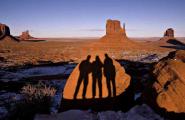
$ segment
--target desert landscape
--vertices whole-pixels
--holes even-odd
[[[0,120],[184,120],[185,118],[185,38],[180,36],[176,36],[176,29],[168,27],[159,35],[162,37],[145,37],[129,36],[128,33],[133,32],[126,28],[127,23],[118,19],[107,18],[104,22],[104,30],[102,36],[86,37],[36,37],[28,30],[23,31],[20,35],[16,35],[12,34],[12,28],[7,23],[0,23]]]

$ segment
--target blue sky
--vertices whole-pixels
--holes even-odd
[[[185,14],[184,16],[185,8],[185,0],[0,0],[0,22],[8,25],[10,27],[12,35],[19,35],[22,31],[29,30],[32,35],[36,37],[94,37],[101,36],[105,34],[105,25],[107,19],[117,19],[121,21],[126,23],[127,33],[129,37],[158,37],[162,36],[165,30],[170,27],[174,28],[176,32],[175,33],[176,36],[185,36]]]

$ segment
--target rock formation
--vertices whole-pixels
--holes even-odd
[[[185,111],[185,91],[184,93],[185,87],[185,70],[184,72],[185,64],[185,53],[184,49],[179,51],[169,53],[169,55],[161,60],[160,61],[155,67],[154,73],[157,79],[153,86],[157,94],[156,103],[157,103],[159,107],[166,109],[166,111],[171,112],[180,113],[184,113]]]
[[[8,26],[4,24],[1,24],[0,22],[0,40],[3,41],[9,41],[7,42],[12,41],[20,41],[18,39],[14,37],[10,34],[10,30]]]
[[[174,32],[173,28],[168,28],[164,33],[163,37],[161,38],[160,38],[159,42],[160,42],[164,44],[167,42],[168,44],[169,40],[176,40],[175,35],[174,37]]]
[[[88,46],[82,51],[87,53],[82,53],[82,55],[85,55],[90,54],[85,51],[91,52],[94,52],[95,54],[101,52],[107,53],[112,56],[117,58],[121,58],[123,52],[121,51],[127,49],[132,49],[132,50],[137,48],[140,47],[141,44],[138,42],[133,41],[127,37],[125,29],[125,23],[121,28],[120,21],[116,20],[112,20],[108,19],[106,25],[106,34],[97,41],[93,42],[93,43],[88,45]]]
[[[107,20],[106,27],[106,35],[111,35],[115,36],[122,35],[126,36],[125,30],[125,26],[123,26],[123,29],[120,25],[120,21],[116,20],[109,20],[111,19]]]
[[[130,75],[126,74],[124,69],[119,63],[112,59],[110,57],[103,54],[104,55],[98,55],[98,57],[95,55],[91,55],[91,58],[87,58],[84,62],[83,60],[79,65],[78,64],[71,74],[68,79],[66,85],[64,89],[63,95],[64,99],[81,99],[81,100],[85,98],[88,99],[96,99],[101,98],[114,97],[118,96],[124,92],[126,90],[130,83]],[[108,79],[106,72],[109,76],[111,74],[110,79],[115,80],[115,87],[112,83],[112,89],[107,86],[108,85],[107,81]],[[95,77],[99,77],[97,78],[98,80],[95,82],[96,86],[94,90],[93,88],[94,76]],[[83,91],[85,90],[85,96],[83,96]],[[81,76],[83,80],[83,82],[78,82],[81,81]],[[106,58],[107,62],[104,62]],[[86,85],[86,89],[83,88],[85,88],[85,83]],[[100,80],[101,83],[99,83],[99,79]],[[95,91],[95,95],[94,93],[93,91]],[[113,92],[110,94],[108,93]],[[87,60],[90,59],[89,61]],[[97,71],[95,70],[98,69]]]
[[[7,36],[10,36],[10,30],[8,26],[4,24],[1,24],[0,22],[0,39],[2,39]]]
[[[167,37],[174,38],[174,30],[171,28],[170,28],[166,30],[164,34],[164,37]]]
[[[33,38],[29,33],[28,29],[27,31],[22,32],[21,36],[20,34],[20,39],[23,40],[27,40]]]
[[[106,35],[103,37],[101,39],[102,42],[111,43],[116,43],[125,42],[123,41],[127,40],[127,38],[125,29],[125,25],[124,23],[123,28],[121,27],[120,22],[121,21],[108,19],[106,25]]]

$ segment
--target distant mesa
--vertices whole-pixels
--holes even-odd
[[[123,24],[123,27],[121,27],[120,22],[121,21],[108,19],[106,25],[106,35],[101,38],[102,43],[103,42],[110,43],[116,43],[125,42],[123,41],[128,40],[126,33],[125,26],[125,24]]]
[[[166,30],[164,34],[164,37],[167,37],[174,38],[174,30],[171,28],[170,28]]]
[[[23,32],[21,32],[23,33],[19,36],[21,40],[27,40],[35,38],[30,35],[28,30],[27,30]]]
[[[22,41],[27,42],[39,42],[46,41],[46,40],[38,38],[36,38],[30,35],[30,34],[29,30],[27,30],[23,32],[22,33],[18,38]]]
[[[124,23],[123,28],[121,27],[120,22],[121,21],[108,19],[106,25],[106,35],[109,36],[125,36],[126,37],[125,29],[125,25]]]
[[[175,32],[173,28],[168,28],[164,33],[163,37],[158,41],[165,42],[169,41],[167,40],[173,40],[171,39],[175,40],[175,35],[174,34]]]
[[[8,40],[13,41],[20,41],[14,37],[10,34],[10,30],[8,26],[4,24],[1,24],[0,22],[0,40],[5,41],[10,41]]]
[[[9,36],[10,34],[10,30],[8,26],[4,24],[1,24],[0,22],[0,39],[4,38],[5,36]]]

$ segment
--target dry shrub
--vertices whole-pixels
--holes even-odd
[[[14,120],[33,120],[35,115],[35,114],[40,113],[50,113],[50,109],[52,102],[52,96],[53,98],[56,92],[56,89],[54,87],[48,86],[42,83],[43,82],[38,82],[40,83],[33,85],[29,84],[23,87],[21,91],[22,95],[23,93],[24,98],[23,100],[17,103],[15,109],[11,111],[11,114],[9,118],[7,119]]]
[[[29,84],[23,87],[21,93],[24,95],[25,99],[25,104],[29,105],[30,106],[34,107],[34,111],[37,111],[39,113],[48,113],[50,112],[50,108],[52,103],[52,99],[54,96],[56,92],[56,89],[50,86],[48,86],[44,84],[41,82],[37,83],[39,84],[33,85]]]
[[[29,84],[23,87],[21,93],[22,93],[26,96],[26,100],[30,101],[37,100],[41,100],[46,97],[51,98],[55,95],[56,91],[56,89],[52,87],[48,86],[47,86],[41,82],[37,83],[39,84],[33,85]]]

